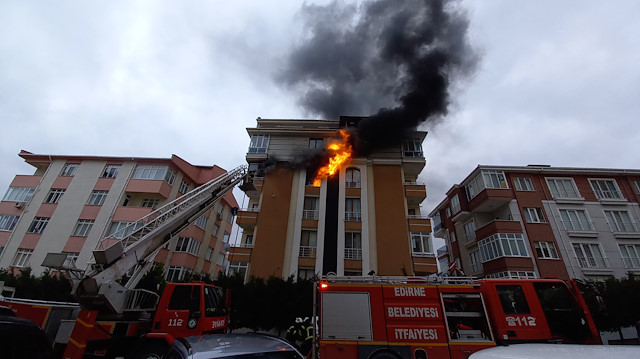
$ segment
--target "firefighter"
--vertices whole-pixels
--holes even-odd
[[[300,349],[298,342],[302,342],[304,338],[303,335],[303,321],[301,317],[297,317],[294,323],[288,328],[286,336],[286,340],[292,345],[298,349]]]
[[[310,319],[306,317],[303,324],[303,332],[305,336],[303,341],[301,345],[301,352],[306,358],[309,353],[311,349],[313,344],[314,328]]]

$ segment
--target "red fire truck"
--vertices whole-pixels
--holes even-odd
[[[94,260],[86,270],[64,267],[65,253],[49,253],[42,265],[61,271],[76,279],[74,290],[80,304],[24,300],[8,298],[0,300],[0,304],[11,308],[18,316],[32,320],[44,329],[66,359],[79,359],[85,357],[159,358],[161,353],[171,345],[176,338],[225,331],[229,323],[229,296],[220,288],[200,282],[184,283],[169,283],[160,296],[151,290],[135,288],[151,266],[158,251],[168,244],[169,240],[214,206],[222,197],[242,181],[245,188],[250,188],[251,181],[246,172],[246,166],[240,166],[165,205],[116,233],[102,239],[98,249],[93,252]],[[129,273],[131,278],[122,286],[118,280]]]
[[[558,279],[486,279],[478,280],[460,277],[325,277],[318,282],[315,307],[318,312],[318,332],[316,347],[321,358],[342,359],[390,359],[411,358],[415,359],[438,358],[462,359],[479,350],[499,345],[514,343],[566,343],[601,344],[600,338],[583,298],[573,282],[570,286]]]

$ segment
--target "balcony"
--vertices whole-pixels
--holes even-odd
[[[257,221],[259,210],[257,209],[252,209],[246,208],[238,211],[236,219],[236,224],[242,228],[245,229],[254,227],[257,223]]]
[[[345,259],[360,260],[362,259],[362,249],[356,248],[345,248]]]
[[[133,179],[131,179],[127,185],[126,192],[133,193],[144,193],[159,194],[166,199],[169,198],[171,191],[171,186],[166,182],[162,180]]]
[[[640,238],[640,232],[638,231],[638,227],[636,223],[630,222],[610,222],[609,225],[610,229],[613,233],[616,238]]]
[[[576,256],[579,266],[584,269],[609,269],[610,265],[608,259],[603,257],[592,257],[594,256],[586,257]]]
[[[250,198],[255,198],[259,197],[262,191],[263,186],[264,182],[264,177],[253,177],[250,182],[244,183],[239,188],[244,191],[246,195]]]
[[[153,212],[153,208],[141,207],[121,207],[123,206],[117,208],[113,216],[113,221],[134,222]]]
[[[627,269],[640,270],[640,259],[636,257],[622,257],[622,259]]]
[[[405,182],[404,186],[405,196],[407,199],[408,204],[419,204],[426,199],[427,195],[426,192],[426,188],[425,184],[416,182]]]
[[[318,220],[319,215],[319,211],[318,210],[314,210],[304,209],[302,215],[302,219],[314,220]]]
[[[488,237],[494,234],[501,233],[518,233],[522,234],[523,232],[521,224],[519,221],[499,220],[494,220],[475,230],[475,234],[477,239],[483,239]]]
[[[469,207],[472,212],[492,212],[498,208],[510,202],[514,198],[511,191],[507,189],[501,189],[485,188],[469,201]]]
[[[357,222],[361,222],[361,212],[359,211],[355,212],[351,211],[347,212],[345,212],[345,221]]]
[[[232,262],[249,262],[251,257],[252,249],[250,248],[234,246],[230,248],[229,255],[229,261]]]
[[[316,247],[306,246],[300,246],[299,251],[299,257],[306,258],[316,258]]]
[[[427,233],[431,232],[431,222],[427,216],[413,215],[409,215],[408,218],[409,232],[423,232]]]

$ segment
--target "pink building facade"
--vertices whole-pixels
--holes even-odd
[[[15,270],[31,266],[33,274],[39,275],[46,269],[41,265],[47,253],[67,253],[67,262],[83,270],[92,259],[92,252],[103,237],[114,233],[158,208],[226,172],[218,166],[195,166],[174,155],[170,158],[151,158],[44,155],[21,151],[19,156],[36,169],[33,175],[16,175],[0,204],[0,268]],[[162,249],[155,260],[163,263],[168,280],[180,280],[188,272],[201,273],[216,276],[223,268],[226,254],[225,244],[229,239],[233,221],[232,208],[238,205],[230,191],[215,206],[172,239],[166,249]]]

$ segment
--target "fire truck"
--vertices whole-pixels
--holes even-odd
[[[154,259],[161,248],[166,247],[171,239],[214,206],[222,197],[240,183],[242,188],[249,189],[252,185],[245,166],[240,166],[222,175],[163,206],[118,232],[102,238],[86,271],[64,266],[65,253],[48,253],[42,265],[64,273],[74,279],[74,291],[79,303],[63,303],[7,298],[0,299],[0,304],[11,308],[17,315],[31,320],[43,327],[65,358],[74,359],[93,357],[159,358],[161,353],[177,338],[225,331],[229,323],[229,296],[221,288],[201,282],[185,283],[168,283],[160,296],[153,290],[135,288],[154,263]],[[125,275],[130,277],[124,286],[118,282]]]
[[[602,344],[599,335],[583,298],[574,282],[567,283],[557,279],[476,279],[461,277],[340,277],[330,276],[319,279],[315,294],[314,307],[318,331],[314,354],[319,354],[321,358],[342,359],[391,359],[410,358],[415,359],[438,358],[462,359],[477,351],[494,346],[521,343],[561,343]]]

